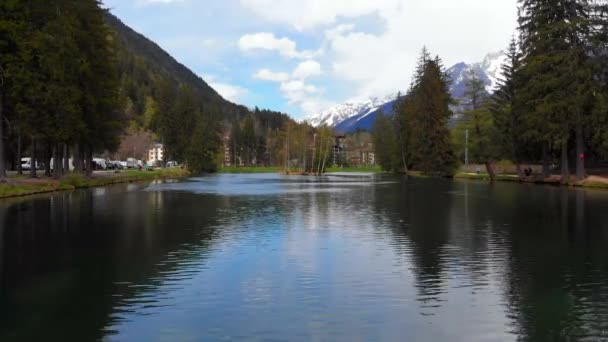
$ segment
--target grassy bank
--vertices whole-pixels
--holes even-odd
[[[360,172],[367,173],[380,173],[384,172],[381,168],[380,166],[370,166],[368,167],[334,167],[328,168],[327,167],[326,172],[337,172],[356,173]]]
[[[246,174],[259,173],[279,173],[284,169],[281,167],[224,167],[220,169],[219,168],[218,173],[231,174],[248,173]]]
[[[24,196],[61,191],[104,186],[115,184],[143,181],[150,181],[160,179],[174,179],[187,177],[190,172],[180,169],[175,168],[171,169],[161,169],[150,171],[141,171],[133,170],[123,171],[116,173],[99,173],[89,178],[80,174],[71,174],[59,180],[50,179],[48,178],[32,179],[21,177],[10,178],[8,184],[0,184],[0,198],[7,198]]]
[[[496,181],[503,182],[509,182],[530,183],[544,185],[566,186],[575,187],[587,188],[604,189],[608,189],[608,179],[602,177],[592,176],[582,182],[578,182],[572,179],[568,184],[561,183],[560,177],[554,176],[545,179],[538,177],[529,177],[521,180],[517,175],[496,175]],[[484,181],[490,181],[490,176],[486,173],[458,173],[453,177],[456,179],[464,179]]]

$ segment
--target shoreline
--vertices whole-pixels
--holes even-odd
[[[174,179],[179,179],[187,177],[191,174],[188,171],[180,169],[161,169],[152,171],[127,170],[114,173],[94,174],[90,179],[81,174],[69,174],[59,180],[43,177],[34,179],[23,177],[16,177],[8,179],[10,183],[0,184],[0,200],[44,194],[107,186],[119,184],[148,181]]]
[[[561,178],[558,176],[552,176],[546,179],[536,176],[527,177],[522,179],[515,175],[506,175],[496,175],[496,182],[506,182],[526,184],[546,185],[555,186],[575,188],[598,189],[608,190],[608,178],[605,178],[597,176],[591,176],[581,182],[571,181],[565,184],[561,182]],[[489,182],[490,178],[488,174],[482,173],[481,174],[460,172],[454,175],[454,179],[482,181]]]

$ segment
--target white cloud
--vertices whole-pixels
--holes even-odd
[[[374,13],[380,7],[390,6],[392,4],[398,2],[398,0],[317,0],[241,0],[241,4],[252,11],[261,18],[268,21],[284,23],[292,26],[298,30],[307,30],[322,25],[334,24],[338,17],[352,18]]]
[[[318,76],[322,74],[321,65],[317,62],[313,60],[309,60],[299,64],[295,69],[292,74],[293,78],[298,79],[305,79],[311,77]]]
[[[217,80],[216,76],[205,74],[200,77],[207,83],[224,98],[232,102],[239,102],[243,97],[250,92],[246,89],[239,86]]]
[[[290,58],[311,58],[317,53],[309,51],[298,51],[295,42],[287,38],[277,38],[273,33],[261,32],[262,33],[247,34],[241,37],[238,42],[238,45],[241,51],[245,52],[257,50],[261,50],[276,51],[282,56]]]
[[[252,76],[255,78],[261,80],[276,82],[284,82],[289,80],[289,74],[282,72],[274,72],[268,69],[261,69]]]
[[[287,100],[289,105],[298,106],[303,112],[305,117],[319,112],[334,104],[324,98],[321,90],[317,87],[300,80],[293,80],[291,81],[281,83],[280,89],[284,98]]]
[[[255,73],[252,78],[280,83],[279,88],[284,99],[286,99],[289,105],[299,107],[304,113],[308,115],[319,112],[331,104],[331,103],[323,98],[322,91],[317,87],[311,84],[304,82],[307,78],[321,74],[321,67],[319,63],[313,60],[308,60],[297,65],[291,75],[284,72],[275,72],[268,69],[261,69]]]
[[[517,0],[432,0],[331,0],[241,0],[241,4],[263,20],[288,26],[315,34],[319,28],[326,30],[322,44],[324,53],[324,63],[329,65],[334,80],[351,89],[354,98],[385,95],[398,90],[405,90],[408,86],[422,46],[427,46],[432,53],[440,56],[447,67],[462,61],[472,62],[481,61],[485,54],[503,49],[508,43],[516,28]],[[368,16],[382,24],[373,26],[381,31],[356,30],[352,20]]]
[[[234,102],[239,102],[244,96],[248,94],[248,90],[239,86],[229,84],[227,83],[216,82],[208,84],[213,88],[223,97],[228,100]]]
[[[170,4],[183,3],[188,1],[190,0],[136,0],[136,4],[140,6],[152,5],[159,4]]]

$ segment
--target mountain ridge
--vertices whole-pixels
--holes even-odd
[[[314,126],[319,126],[325,124],[336,128],[336,130],[342,133],[349,133],[358,130],[371,130],[375,117],[381,107],[386,115],[391,112],[395,101],[397,97],[397,93],[392,93],[383,97],[372,97],[360,102],[348,102],[331,108],[319,114],[308,117],[306,120]],[[472,70],[483,81],[487,92],[491,94],[495,90],[501,76],[501,66],[507,58],[503,50],[496,52],[487,54],[482,62],[474,63],[459,62],[446,70],[447,75],[452,81],[449,89],[452,97],[458,101],[463,100],[466,90],[466,84],[469,79],[469,74]],[[451,108],[456,112],[460,112],[466,109],[466,104],[461,103]]]

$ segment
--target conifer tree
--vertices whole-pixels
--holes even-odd
[[[547,145],[554,143],[558,145],[561,152],[561,173],[563,182],[569,182],[569,142],[574,131],[576,140],[577,162],[577,175],[579,179],[584,178],[584,160],[578,157],[584,154],[584,128],[589,116],[586,110],[593,79],[584,40],[589,36],[589,0],[519,0],[520,7],[519,20],[521,39],[521,49],[523,53],[523,72],[525,79],[521,90],[522,98],[531,113],[527,117],[529,126],[528,137]]]
[[[399,163],[398,153],[399,154],[398,140],[395,134],[395,130],[390,118],[385,115],[382,109],[379,109],[372,130],[372,138],[375,149],[375,157],[378,164],[386,171],[398,171]]]
[[[507,58],[505,63],[501,67],[502,77],[498,82],[498,87],[493,95],[490,107],[494,122],[497,144],[501,148],[500,153],[515,163],[518,176],[523,176],[523,172],[521,169],[521,163],[524,151],[524,145],[523,136],[524,132],[523,121],[523,115],[520,104],[518,102],[517,90],[519,86],[519,74],[521,66],[521,58],[515,37],[513,37],[506,53]]]
[[[453,101],[449,92],[449,82],[439,58],[431,59],[429,53],[423,49],[411,88],[406,97],[405,109],[408,113],[409,121],[410,145],[414,162],[418,169],[427,174],[433,174],[445,176],[453,175],[456,167],[456,160],[451,143],[448,125],[448,121],[452,114],[449,106]]]
[[[397,159],[401,161],[403,170],[407,175],[408,171],[408,163],[411,158],[408,124],[408,116],[405,104],[405,99],[399,91],[394,103],[393,115],[391,116],[396,134],[397,144],[397,149],[396,153],[398,154]]]
[[[471,129],[472,144],[473,146],[472,150],[478,159],[483,162],[491,181],[495,181],[496,178],[493,165],[493,159],[496,153],[493,144],[494,132],[491,115],[487,103],[487,94],[484,82],[479,78],[474,70],[471,70],[466,85],[465,97],[467,98],[469,110],[464,112],[464,116],[468,122]]]

